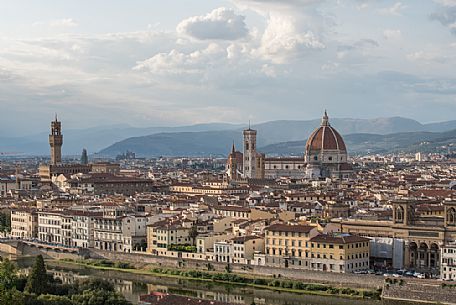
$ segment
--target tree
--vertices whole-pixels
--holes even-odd
[[[125,298],[121,295],[116,292],[111,291],[97,290],[85,290],[82,294],[78,295],[73,295],[72,300],[75,304],[86,305],[133,305],[129,301],[125,300]]]
[[[38,255],[36,258],[35,263],[28,278],[28,280],[25,289],[26,292],[31,293],[38,295],[45,294],[49,292],[49,278],[47,274],[46,267],[42,255]]]
[[[194,223],[191,228],[189,233],[189,237],[190,237],[192,241],[192,245],[196,245],[196,239],[198,235],[197,225],[198,224]]]
[[[1,287],[7,290],[11,289],[16,287],[17,279],[18,279],[17,274],[17,266],[8,259],[6,257],[4,260],[0,262],[0,287]]]
[[[25,299],[24,294],[14,288],[10,289],[4,289],[6,288],[0,286],[0,304],[5,304],[24,305],[25,303]]]
[[[45,295],[40,295],[37,299],[38,303],[37,301],[38,304],[49,305],[75,305],[75,303],[66,297],[65,296]]]
[[[82,292],[86,290],[101,290],[105,291],[114,292],[115,288],[113,284],[105,280],[101,279],[94,278],[87,281],[86,281],[79,285],[79,291]]]
[[[10,215],[6,212],[0,212],[0,232],[10,232],[11,230],[11,222]]]

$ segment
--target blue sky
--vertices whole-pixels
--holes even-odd
[[[320,117],[323,109],[327,108],[331,116],[364,118],[398,116],[410,117],[423,122],[451,120],[456,112],[456,0],[326,0],[212,0],[124,1],[104,0],[50,1],[0,0],[0,103],[3,107],[0,134],[26,134],[45,129],[56,111],[69,129],[114,124],[140,126],[177,125],[211,122],[260,122],[279,119],[309,119]]]

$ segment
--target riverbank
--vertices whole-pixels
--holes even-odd
[[[455,305],[454,295],[456,292],[456,286],[435,282],[423,282],[409,281],[408,279],[400,281],[391,280],[386,283],[382,294],[382,298],[387,300],[408,301],[412,300],[413,302],[422,303],[444,304],[449,305]]]
[[[70,260],[49,260],[48,265],[69,270],[79,267],[97,270],[112,271],[137,275],[172,278],[203,282],[212,282],[220,284],[227,284],[237,286],[264,289],[275,291],[310,295],[339,297],[357,299],[380,299],[381,290],[365,289],[355,289],[348,287],[336,287],[324,284],[306,283],[299,281],[278,278],[251,276],[229,272],[222,273],[218,272],[202,271],[185,269],[183,270],[163,268],[148,265],[140,269],[136,269],[129,265],[120,267],[111,262],[104,260],[82,260],[78,261]]]

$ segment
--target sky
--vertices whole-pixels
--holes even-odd
[[[401,116],[425,122],[453,120],[456,113],[456,0],[225,0],[128,0],[39,0],[0,0],[0,136],[15,136],[46,130],[56,112],[62,120],[66,129],[122,124],[140,127],[149,126],[171,126],[215,122],[245,123],[249,120],[255,123],[283,119],[302,120],[320,118],[325,108],[332,117],[367,118]]]

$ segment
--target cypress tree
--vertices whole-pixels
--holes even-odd
[[[45,294],[49,292],[49,284],[48,280],[49,278],[47,274],[46,267],[42,255],[38,255],[36,258],[35,263],[28,278],[27,283],[25,289],[26,292],[31,293],[38,295]]]

